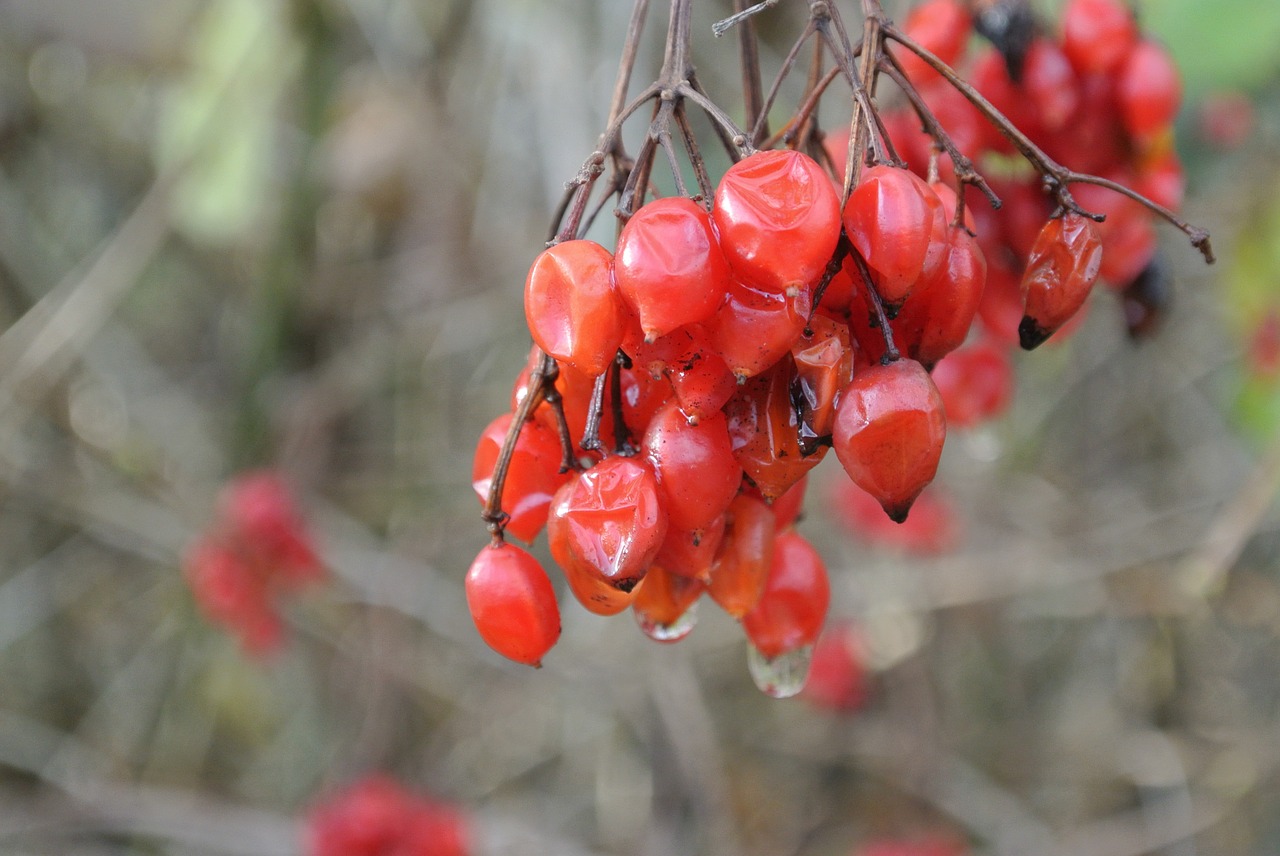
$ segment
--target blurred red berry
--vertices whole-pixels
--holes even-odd
[[[393,779],[384,775],[371,775],[318,804],[309,812],[305,831],[307,856],[465,856],[469,851],[466,819],[458,809],[411,793]]]
[[[876,499],[848,480],[838,479],[833,483],[829,506],[838,523],[855,536],[866,543],[920,556],[941,555],[955,548],[962,537],[960,523],[951,505],[937,489],[927,489],[917,497],[909,517],[900,524],[889,519]]]
[[[291,583],[305,583],[323,578],[324,572],[289,487],[278,473],[270,471],[254,471],[239,475],[226,485],[220,500],[220,513],[231,537],[252,559],[270,567],[273,576]]]
[[[950,836],[937,834],[920,837],[899,839],[883,839],[870,842],[855,850],[853,856],[962,856],[968,852],[967,847]]]
[[[863,652],[861,635],[853,625],[847,622],[832,626],[820,636],[815,646],[803,695],[814,705],[834,711],[851,711],[859,709],[865,703],[867,695],[867,673]],[[877,503],[875,511],[883,519]]]
[[[323,579],[325,572],[288,487],[277,473],[257,470],[237,477],[227,484],[220,497],[217,517],[187,552],[183,560],[184,575],[205,616],[238,638],[246,651],[256,656],[268,656],[280,647],[284,636],[276,604],[277,594]]]
[[[1223,150],[1233,149],[1241,145],[1254,130],[1255,114],[1252,102],[1243,92],[1227,91],[1206,96],[1200,105],[1197,117],[1198,134],[1209,144]]]

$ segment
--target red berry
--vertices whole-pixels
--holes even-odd
[[[782,495],[820,461],[827,450],[824,445],[811,454],[805,457],[799,442],[800,418],[792,399],[792,385],[796,377],[794,361],[788,356],[769,371],[744,383],[724,408],[735,458],[742,467],[745,475],[767,500],[772,500]]]
[[[820,636],[814,648],[807,681],[803,693],[805,698],[814,705],[834,711],[849,712],[862,707],[867,697],[867,673],[862,636],[853,625],[846,622],[829,628]]]
[[[227,526],[229,535],[247,558],[262,565],[277,580],[294,585],[323,579],[324,571],[290,490],[283,478],[277,472],[264,470],[241,474],[228,483],[220,498],[220,513]]]
[[[726,517],[722,515],[708,525],[698,530],[677,529],[670,526],[653,563],[672,573],[705,581],[709,579],[713,563],[726,530]]]
[[[1125,58],[1119,68],[1116,84],[1116,98],[1122,123],[1130,135],[1139,139],[1146,139],[1159,134],[1172,124],[1181,104],[1182,88],[1177,68],[1166,50],[1157,43],[1145,40],[1138,43]]]
[[[552,495],[570,477],[560,471],[563,456],[558,435],[539,421],[529,420],[521,429],[503,487],[502,508],[509,516],[505,530],[524,542],[532,542],[546,523]],[[486,504],[498,457],[514,415],[509,413],[498,417],[483,432],[477,446],[472,469],[473,487],[482,505]]]
[[[1021,346],[1028,350],[1035,348],[1066,323],[1084,304],[1098,275],[1102,254],[1101,240],[1093,221],[1073,212],[1068,212],[1061,217],[1050,219],[1043,227],[1031,251],[1022,281],[1024,300],[1024,318],[1018,327]]]
[[[456,808],[411,794],[390,777],[378,774],[369,776],[318,804],[309,813],[306,825],[306,856],[465,856],[470,852],[466,819]]]
[[[1080,73],[1107,73],[1113,71],[1131,51],[1137,39],[1137,29],[1130,9],[1118,0],[1069,0],[1062,14],[1062,32],[1063,50]]]
[[[720,248],[709,216],[705,210],[689,199],[674,197],[654,200],[633,214],[619,235],[614,262],[615,281],[626,303],[637,314],[645,337],[651,341],[684,325],[708,320],[724,300],[730,277],[729,267]]]
[[[776,525],[779,529],[795,524],[802,513],[805,494],[808,486],[808,476],[806,475],[772,502],[771,506],[776,518]]]
[[[1038,124],[1047,132],[1058,132],[1075,116],[1081,100],[1080,87],[1070,61],[1062,50],[1052,39],[1038,38],[1032,44],[1026,54],[1021,83],[1021,87],[1034,105],[1037,115]]]
[[[811,309],[811,294],[805,289],[792,296],[755,290],[739,283],[734,283],[729,287],[727,299],[708,326],[713,336],[716,348],[726,364],[738,378],[753,377],[769,369],[786,353],[803,330]]]
[[[910,10],[903,25],[904,32],[914,40],[949,65],[954,65],[962,53],[968,41],[972,25],[972,21],[968,10],[956,0],[927,0]],[[937,73],[915,54],[905,49],[894,46],[893,53],[910,79],[918,85],[938,79]]]
[[[890,518],[898,522],[905,520],[914,500],[935,475],[944,442],[946,429],[942,401],[934,384],[922,366],[914,360],[902,359],[885,366],[872,366],[858,372],[844,393],[838,409],[834,437],[834,449],[841,463],[853,482],[876,498]]]
[[[772,558],[775,539],[776,519],[770,507],[761,500],[744,492],[734,499],[727,515],[727,529],[711,571],[708,594],[730,615],[738,619],[754,607],[760,598]]]
[[[613,456],[576,475],[558,491],[553,500],[548,526],[548,536],[552,555],[567,574],[577,572],[623,594],[629,593],[640,582],[663,542],[668,524],[659,486],[651,465],[641,459]],[[614,606],[619,600],[611,598],[608,607]]]
[[[655,416],[644,437],[643,449],[654,467],[670,525],[678,529],[702,530],[723,514],[737,492],[742,480],[742,469],[734,457],[724,415],[716,411],[692,425],[674,401],[670,401]]]
[[[534,341],[548,354],[559,361],[569,363],[581,372],[594,376],[602,373],[612,364],[623,337],[625,311],[613,282],[611,253],[597,243],[585,240],[571,240],[552,246],[539,255],[529,270],[524,293],[526,319]]]
[[[554,590],[545,572],[535,558],[520,548],[503,541],[483,548],[468,570],[465,581],[467,603],[474,622],[482,638],[495,651],[517,662],[538,667],[542,658],[557,642],[561,629],[559,612]]]
[[[752,287],[775,294],[809,288],[820,278],[835,249],[840,233],[840,205],[832,182],[816,161],[795,150],[761,151],[740,160],[725,173],[716,190],[713,216],[727,261],[737,278]]]
[[[931,374],[942,398],[948,425],[963,428],[971,427],[1001,414],[1008,406],[1013,395],[1014,372],[1006,349],[990,341],[981,341],[961,348],[953,352],[935,366]]]
[[[755,606],[742,617],[742,624],[751,643],[765,658],[772,659],[814,643],[819,635],[829,606],[830,592],[825,564],[809,542],[793,530],[785,530],[778,533],[774,543],[773,557],[761,596]]]
[[[942,260],[943,247],[935,244],[935,224],[939,219],[945,232],[946,215],[936,194],[924,181],[907,170],[886,166],[874,166],[864,172],[862,181],[850,196],[843,212],[844,225],[853,244],[876,277],[876,287],[882,299],[892,305],[900,304],[929,267],[935,268]]]
[[[816,315],[810,320],[808,335],[797,340],[793,346],[792,353],[796,368],[796,378],[792,393],[799,411],[799,434],[802,450],[811,454],[817,450],[817,444],[829,441],[835,416],[835,410],[839,395],[851,378],[853,366],[853,353],[848,325],[844,324],[821,315]]]
[[[913,292],[892,324],[896,345],[928,369],[965,341],[982,299],[987,271],[985,257],[976,239],[963,228],[953,227],[949,231],[949,239],[946,263],[940,275],[931,282],[922,284]]]
[[[184,557],[183,565],[185,576],[199,606],[209,620],[224,627],[238,638],[247,653],[257,656],[266,656],[277,650],[283,641],[283,628],[272,604],[266,576],[232,545],[217,537],[206,536],[195,542]]]
[[[706,588],[706,584],[700,580],[670,572],[660,566],[653,566],[637,589],[632,608],[642,629],[653,639],[664,642],[673,642],[683,638],[692,627],[692,622],[685,619],[691,609]]]

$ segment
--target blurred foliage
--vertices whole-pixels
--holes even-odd
[[[473,440],[507,399],[528,347],[518,293],[563,187],[596,142],[630,5],[579,0],[0,0],[0,851],[25,854],[298,853],[300,812],[320,796],[370,770],[385,770],[472,813],[479,853],[795,854],[841,856],[876,836],[945,833],[983,854],[1234,856],[1280,852],[1280,742],[1280,542],[1276,510],[1278,387],[1249,378],[1242,358],[1254,309],[1277,299],[1280,12],[1269,0],[1147,0],[1143,18],[1184,64],[1190,98],[1180,129],[1190,173],[1189,217],[1213,230],[1222,264],[1207,270],[1179,236],[1162,233],[1176,281],[1174,308],[1161,334],[1138,346],[1127,340],[1112,296],[1100,295],[1080,336],[1021,361],[1018,400],[1007,420],[949,440],[940,482],[962,511],[966,537],[955,554],[915,560],[848,541],[822,509],[829,485],[818,480],[804,528],[830,560],[835,614],[864,628],[872,671],[869,707],[852,716],[764,698],[750,684],[738,628],[708,608],[686,643],[657,647],[622,618],[602,620],[566,603],[563,641],[538,673],[499,661],[475,635],[462,598],[461,574],[485,537],[468,481]],[[260,464],[280,468],[295,484],[334,581],[285,605],[291,643],[276,659],[257,663],[198,615],[180,571],[182,551],[211,519],[217,490],[232,473]],[[1225,154],[1201,137],[1196,118],[1203,97],[1241,88],[1256,109],[1252,135]],[[697,6],[698,56],[706,87],[731,99],[738,85],[731,41],[708,36],[724,2]],[[804,10],[784,3],[760,20],[768,67],[778,65]],[[650,32],[638,77],[657,68],[660,33]]]

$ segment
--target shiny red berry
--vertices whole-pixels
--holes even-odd
[[[535,558],[520,548],[504,542],[483,548],[468,570],[465,581],[466,598],[471,615],[480,635],[489,646],[502,655],[517,662],[536,666],[557,641],[561,630],[559,611],[554,590],[544,570]]]
[[[685,197],[655,199],[633,214],[619,235],[614,261],[615,282],[627,304],[637,315],[644,336],[651,341],[684,325],[709,320],[723,301],[730,279],[729,267],[721,250],[709,215],[703,208]]]
[[[713,216],[725,256],[736,277],[755,288],[775,294],[813,286],[833,255],[840,233],[840,205],[834,186],[819,164],[805,154],[790,150],[756,152],[733,165],[725,174],[716,189]]]
[[[526,319],[534,341],[548,354],[588,375],[600,375],[613,361],[623,338],[625,310],[613,282],[611,253],[597,243],[586,240],[571,240],[550,247],[539,255],[529,270],[524,293]]]
[[[924,368],[914,360],[902,359],[883,366],[877,365],[858,371],[844,393],[838,408],[834,437],[834,449],[841,463],[853,482],[876,498],[890,518],[899,522],[905,520],[914,500],[935,475],[945,438],[946,426],[942,401],[935,386]]]

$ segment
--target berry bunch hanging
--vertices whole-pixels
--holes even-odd
[[[745,129],[704,92],[690,59],[690,0],[672,0],[665,59],[657,80],[626,101],[647,3],[637,3],[607,129],[570,188],[550,242],[530,267],[523,296],[534,349],[513,390],[511,408],[484,430],[472,474],[492,537],[466,574],[466,593],[478,631],[495,651],[536,666],[559,639],[556,589],[536,559],[504,536],[531,541],[545,528],[552,556],[580,605],[604,616],[631,610],[643,631],[659,641],[676,641],[692,630],[695,604],[705,595],[742,624],[753,678],[765,692],[782,697],[800,690],[830,599],[827,568],[795,526],[809,472],[831,449],[853,483],[900,524],[936,473],[949,421],[970,425],[999,411],[1010,396],[997,342],[1009,339],[1000,302],[1018,295],[1013,333],[1027,349],[1038,345],[1075,317],[1099,275],[1129,288],[1152,263],[1152,218],[1161,216],[1186,233],[1211,262],[1208,235],[1176,217],[1180,178],[1168,128],[1177,107],[1176,73],[1163,50],[1139,37],[1132,13],[1117,0],[1071,0],[1057,40],[1042,35],[1027,10],[1001,20],[1031,22],[1026,32],[998,31],[980,12],[975,24],[996,46],[967,62],[975,18],[958,0],[928,0],[898,29],[874,0],[865,1],[862,40],[855,48],[833,3],[811,3],[808,23],[767,92],[758,76],[752,17],[773,3],[746,8],[717,25],[718,34],[737,28],[744,67]],[[813,59],[805,96],[777,134],[768,131],[781,81],[812,42]],[[733,163],[714,184],[687,113],[694,109],[708,116]],[[846,134],[823,132],[816,111],[838,80],[849,88],[853,115]],[[616,200],[619,229],[612,249],[581,237],[607,202]],[[654,110],[647,135],[634,157],[624,150],[620,130],[646,104]],[[1011,152],[1023,160],[1021,179],[987,182],[980,169]],[[650,184],[660,154],[670,167],[676,194],[655,198]],[[878,107],[883,76],[898,85],[902,106]],[[698,186],[686,187],[681,148]],[[1081,167],[1069,155],[1082,144],[1089,152]]]

